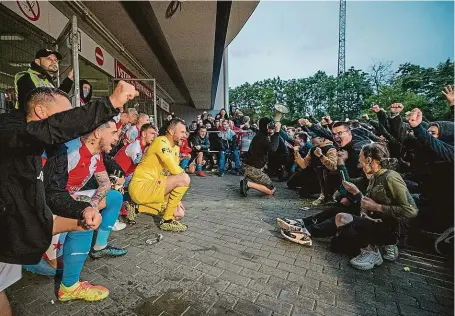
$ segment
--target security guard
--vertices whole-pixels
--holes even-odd
[[[54,83],[53,81],[58,72],[58,62],[63,58],[59,52],[47,49],[42,49],[35,53],[35,60],[30,64],[30,68],[28,70],[20,72],[15,75],[15,90],[17,97],[16,109],[25,112],[25,99],[28,93],[35,88],[40,87],[54,87]],[[71,70],[60,86],[59,89],[67,93],[70,93],[73,83],[73,71]]]

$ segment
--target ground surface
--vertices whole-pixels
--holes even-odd
[[[441,258],[409,250],[402,253],[397,263],[386,263],[370,272],[357,271],[349,266],[349,258],[330,252],[328,241],[316,241],[312,248],[306,248],[281,239],[273,219],[278,216],[300,217],[305,213],[298,210],[303,204],[295,192],[287,190],[281,183],[275,197],[263,197],[252,191],[248,198],[239,197],[238,177],[227,175],[222,178],[211,176],[204,178],[192,177],[192,186],[184,200],[187,212],[184,222],[190,226],[186,233],[163,233],[164,239],[153,246],[144,242],[159,232],[152,217],[140,214],[138,224],[111,235],[111,244],[126,247],[130,252],[123,258],[94,260],[88,259],[82,274],[82,279],[108,287],[111,293],[108,299],[98,303],[73,302],[59,303],[54,295],[54,278],[35,275],[25,272],[22,280],[9,289],[8,293],[16,315],[59,315],[114,315],[119,316],[186,315],[341,315],[453,315],[453,272]],[[405,266],[410,268],[409,272],[404,271]]]

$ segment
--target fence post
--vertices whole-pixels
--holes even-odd
[[[73,15],[72,20],[71,38],[72,42],[73,74],[74,89],[73,106],[78,108],[80,105],[80,100],[79,77],[79,69],[78,50],[79,40],[77,22],[77,17]]]

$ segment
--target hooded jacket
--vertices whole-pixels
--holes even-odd
[[[47,85],[54,87],[54,78],[47,73],[43,68],[34,62],[32,62],[29,69],[24,72],[18,73],[15,78],[16,92],[18,103],[16,108],[24,113],[26,112],[25,104],[25,100],[28,93],[32,90],[38,87],[32,79],[31,76],[37,76],[41,80],[47,81],[49,84]],[[66,77],[58,88],[66,93],[70,92],[74,81]]]
[[[244,163],[255,168],[260,169],[264,168],[268,158],[268,152],[271,151],[275,152],[277,150],[279,143],[280,133],[276,132],[271,136],[269,136],[268,131],[268,126],[272,119],[266,118],[261,118],[259,121],[259,130],[253,138],[246,156]]]
[[[79,81],[80,97],[81,101],[81,105],[84,105],[91,101],[92,95],[92,86],[90,82],[84,79]],[[86,98],[85,96],[84,98],[83,94],[83,86],[84,84],[88,84],[90,87],[90,91]]]
[[[45,149],[87,134],[116,115],[118,111],[113,107],[108,98],[105,98],[81,107],[55,114],[44,120],[27,122],[24,114],[19,111],[0,115],[0,171],[0,262],[15,264],[34,264],[38,263],[51,242],[53,226],[53,218],[52,213],[45,201],[45,189],[43,180],[42,156]]]
[[[454,162],[454,122],[438,121],[430,124],[430,125],[437,126],[439,131],[439,135],[437,139],[430,134],[421,124],[413,129],[414,131],[414,135],[421,144],[426,148],[430,149],[436,155],[437,159],[447,162]]]

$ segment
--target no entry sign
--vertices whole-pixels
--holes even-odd
[[[40,9],[39,2],[37,1],[16,1],[22,14],[29,20],[32,21],[37,21],[40,17]]]
[[[95,52],[95,57],[97,62],[99,66],[102,66],[104,63],[104,59],[103,52],[100,47],[96,47]]]

